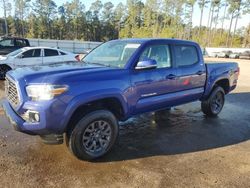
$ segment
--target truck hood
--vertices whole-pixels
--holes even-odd
[[[21,68],[15,69],[17,70],[9,71],[6,76],[10,76],[13,79],[18,81],[23,80],[27,83],[53,83],[58,80],[61,81],[74,77],[88,73],[92,73],[98,71],[106,70],[109,69],[113,69],[110,67],[102,66],[100,65],[88,64],[76,62],[67,62],[69,63],[64,63],[56,64],[45,66],[37,66]]]

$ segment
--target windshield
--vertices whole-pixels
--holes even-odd
[[[7,47],[15,46],[14,45],[14,41],[11,39],[4,39],[0,41],[0,46]]]
[[[13,56],[11,57],[15,56],[24,51],[23,49],[20,49],[16,50],[12,52],[7,55],[8,57]]]
[[[123,68],[126,64],[127,62],[136,50],[140,45],[140,43],[133,43],[126,41],[111,41],[101,45],[92,51],[82,59],[83,62],[88,63],[95,64],[99,64],[105,66],[118,67]]]

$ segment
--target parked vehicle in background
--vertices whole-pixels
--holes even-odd
[[[239,55],[240,60],[241,59],[250,59],[250,51],[246,51],[242,53]]]
[[[119,121],[124,121],[131,117],[142,113],[166,109],[179,105],[195,101],[201,101],[201,110],[208,116],[217,116],[223,108],[226,94],[236,88],[239,72],[238,63],[211,63],[205,64],[203,58],[201,50],[198,44],[194,42],[172,39],[125,39],[110,41],[100,45],[83,58],[83,63],[65,64],[50,67],[44,66],[33,68],[29,67],[8,72],[6,76],[6,98],[3,102],[3,107],[10,121],[19,132],[41,136],[45,143],[56,144],[63,143],[65,133],[67,145],[74,155],[80,159],[87,160],[95,159],[104,155],[111,149],[117,138],[119,130]]]
[[[81,59],[87,55],[91,50],[92,49],[87,49],[89,50],[84,50],[78,55],[80,55],[80,59]]]
[[[211,52],[211,54],[210,52],[208,56],[211,57],[218,57],[218,53],[220,52]]]
[[[238,59],[240,55],[240,53],[236,52],[234,52],[230,54],[229,57],[230,58],[234,59]]]
[[[30,46],[30,44],[28,40],[24,38],[14,37],[2,37],[0,41],[0,55],[3,56],[4,56],[16,50],[21,48]]]
[[[2,57],[0,57],[0,78],[3,79],[8,71],[14,69],[27,66],[42,65],[47,65],[56,64],[64,62],[80,61],[80,59],[79,55],[78,55],[58,49],[46,47],[25,47],[23,48],[22,48],[12,52],[6,56]]]
[[[229,50],[227,51],[223,51],[218,53],[217,56],[217,57],[222,58],[229,58],[229,55],[233,52]]]

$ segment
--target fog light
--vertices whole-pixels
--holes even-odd
[[[39,112],[28,110],[22,115],[21,116],[26,122],[35,123],[40,121],[40,117]]]

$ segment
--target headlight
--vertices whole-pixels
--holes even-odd
[[[26,87],[26,91],[29,98],[30,97],[33,101],[48,100],[53,99],[54,97],[59,95],[67,91],[68,90],[68,86],[64,85],[51,85],[47,84],[49,85],[30,85]]]

